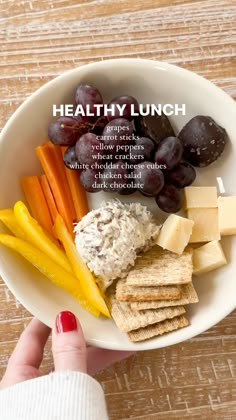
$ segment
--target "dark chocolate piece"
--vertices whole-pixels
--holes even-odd
[[[184,150],[183,157],[194,166],[201,167],[207,166],[219,158],[225,147],[227,140],[227,134],[224,128],[220,127],[210,116],[202,116],[198,115],[191,119],[182,129],[178,135],[178,138],[183,142]]]

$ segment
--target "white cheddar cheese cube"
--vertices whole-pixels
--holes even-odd
[[[198,275],[208,272],[227,264],[227,261],[220,243],[219,241],[213,241],[193,250],[193,274]]]
[[[220,236],[218,220],[218,208],[196,208],[194,209],[188,209],[187,214],[190,220],[194,221],[194,224],[192,234],[190,238],[190,243],[205,242],[209,242],[213,240],[219,240],[221,236]]]
[[[217,201],[217,191],[216,187],[212,186],[213,187],[193,187],[189,186],[184,188],[185,204],[185,205],[187,209],[196,208],[215,208],[218,206]]]
[[[178,254],[182,254],[189,241],[192,231],[194,222],[183,217],[173,214],[171,214],[166,220],[163,225],[161,229],[160,233],[157,239],[157,244],[161,247],[168,250]]]
[[[221,234],[224,235],[231,235],[236,234],[236,196],[221,197],[221,195],[218,199],[219,217],[219,229]]]

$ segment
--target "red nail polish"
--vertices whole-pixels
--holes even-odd
[[[76,318],[72,312],[68,311],[63,311],[59,313],[58,312],[55,323],[57,333],[63,333],[72,331],[77,330],[77,323]]]

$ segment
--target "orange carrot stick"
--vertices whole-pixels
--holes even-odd
[[[38,176],[23,176],[20,180],[23,191],[30,209],[32,215],[50,235],[54,237],[53,230],[53,223],[45,197]]]
[[[44,171],[46,175],[55,200],[56,206],[59,213],[63,218],[70,233],[73,238],[73,223],[76,218],[75,211],[67,180],[64,169],[64,164],[61,158],[61,154],[60,150],[56,151],[58,146],[54,146],[48,142],[40,146],[36,147],[36,153]],[[60,153],[60,159],[58,158]]]
[[[44,174],[39,177],[39,179],[40,183],[47,202],[50,213],[53,223],[54,224],[58,211],[56,205],[51,189],[47,178],[45,174]]]
[[[77,219],[78,222],[83,216],[87,214],[89,210],[88,206],[88,202],[86,192],[80,182],[79,171],[70,169],[65,166],[65,171],[67,179],[70,189],[76,213]],[[62,156],[67,148],[65,147],[61,147]]]
[[[48,142],[48,144],[52,149],[53,147],[54,154],[58,167],[59,170],[60,168],[60,172],[63,173],[63,177],[65,181],[65,185],[67,186],[67,191],[69,199],[70,207],[71,207],[71,211],[73,218],[73,222],[76,221],[76,213],[72,197],[70,189],[65,172],[66,166],[65,166],[61,152],[61,146],[57,146],[52,143],[53,142]]]

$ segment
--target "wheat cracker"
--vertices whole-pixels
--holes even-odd
[[[143,286],[151,286],[174,285],[190,283],[192,280],[193,265],[192,260],[192,256],[193,252],[190,248],[184,251],[182,255],[179,255],[167,250],[163,250],[161,247],[155,246],[137,258],[134,267],[129,272],[126,279],[128,285]]]
[[[161,300],[168,300],[179,299],[181,296],[181,290],[180,286],[176,285],[150,287],[134,286],[127,285],[126,280],[118,280],[116,287],[116,299],[119,301],[138,301]]]
[[[186,317],[182,315],[183,316],[179,316],[172,319],[168,319],[164,321],[151,325],[147,326],[146,328],[142,328],[128,332],[128,336],[130,341],[134,342],[138,342],[146,340],[178,329],[185,327],[189,325],[189,321]]]
[[[131,302],[131,307],[134,311],[135,310],[156,309],[166,307],[171,307],[190,304],[196,303],[199,301],[197,293],[192,283],[187,283],[189,284],[183,285],[181,287],[181,295],[180,299],[172,300],[157,300],[138,302]]]
[[[109,307],[110,307],[111,315],[119,329],[124,332],[129,332],[129,331],[145,327],[152,324],[181,315],[186,312],[184,307],[180,306],[180,307],[167,308],[157,309],[153,309],[141,311],[133,311],[131,308],[129,303],[125,302],[120,302],[115,299],[115,297],[111,297]]]

